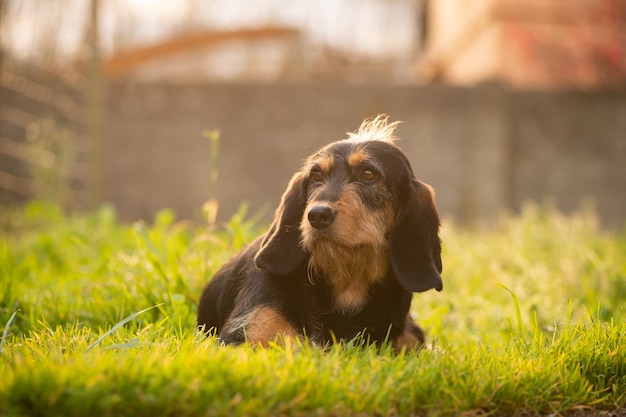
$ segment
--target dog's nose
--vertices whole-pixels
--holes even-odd
[[[333,209],[327,206],[320,205],[318,206],[314,206],[309,210],[308,215],[308,219],[310,223],[314,228],[319,229],[323,229],[329,226],[333,222],[335,217],[335,213]]]

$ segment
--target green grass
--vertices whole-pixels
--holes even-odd
[[[218,229],[185,222],[176,222],[172,212],[161,211],[151,224],[122,225],[109,206],[91,214],[65,215],[56,207],[34,202],[23,210],[5,211],[0,220],[0,380],[0,415],[15,416],[56,415],[200,416],[225,415],[437,415],[488,413],[498,415],[525,415],[623,409],[626,405],[626,234],[602,232],[592,212],[566,216],[550,208],[527,207],[521,216],[505,218],[496,226],[468,232],[446,222],[441,234],[444,242],[444,291],[417,294],[412,307],[419,323],[427,330],[430,349],[394,356],[388,349],[358,348],[358,341],[324,350],[293,341],[265,349],[221,346],[213,339],[204,339],[195,332],[194,323],[197,299],[205,283],[231,255],[264,230],[261,224],[245,219],[244,210]]]

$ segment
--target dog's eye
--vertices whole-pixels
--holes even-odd
[[[319,182],[323,181],[324,177],[323,173],[318,169],[313,169],[310,174],[311,177],[313,181],[318,182]]]
[[[362,180],[370,182],[375,180],[378,179],[379,174],[378,173],[378,172],[372,169],[366,169],[361,172],[361,178]]]

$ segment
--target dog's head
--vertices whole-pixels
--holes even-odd
[[[299,172],[295,174],[283,196],[274,221],[261,246],[255,260],[257,266],[273,274],[286,275],[319,250],[338,249],[332,253],[347,253],[363,248],[371,248],[375,252],[383,252],[400,284],[408,291],[419,292],[433,289],[442,290],[441,242],[438,235],[439,217],[435,206],[432,188],[416,179],[406,156],[393,142],[396,123],[387,123],[387,118],[380,116],[372,120],[368,120],[354,133],[350,133],[348,139],[332,143],[309,157]]]

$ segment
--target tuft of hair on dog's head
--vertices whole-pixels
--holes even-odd
[[[353,132],[347,132],[347,141],[355,142],[378,141],[392,143],[400,139],[395,135],[395,131],[398,125],[403,122],[399,121],[389,122],[389,116],[385,114],[378,114],[376,117],[364,120],[358,129]]]

